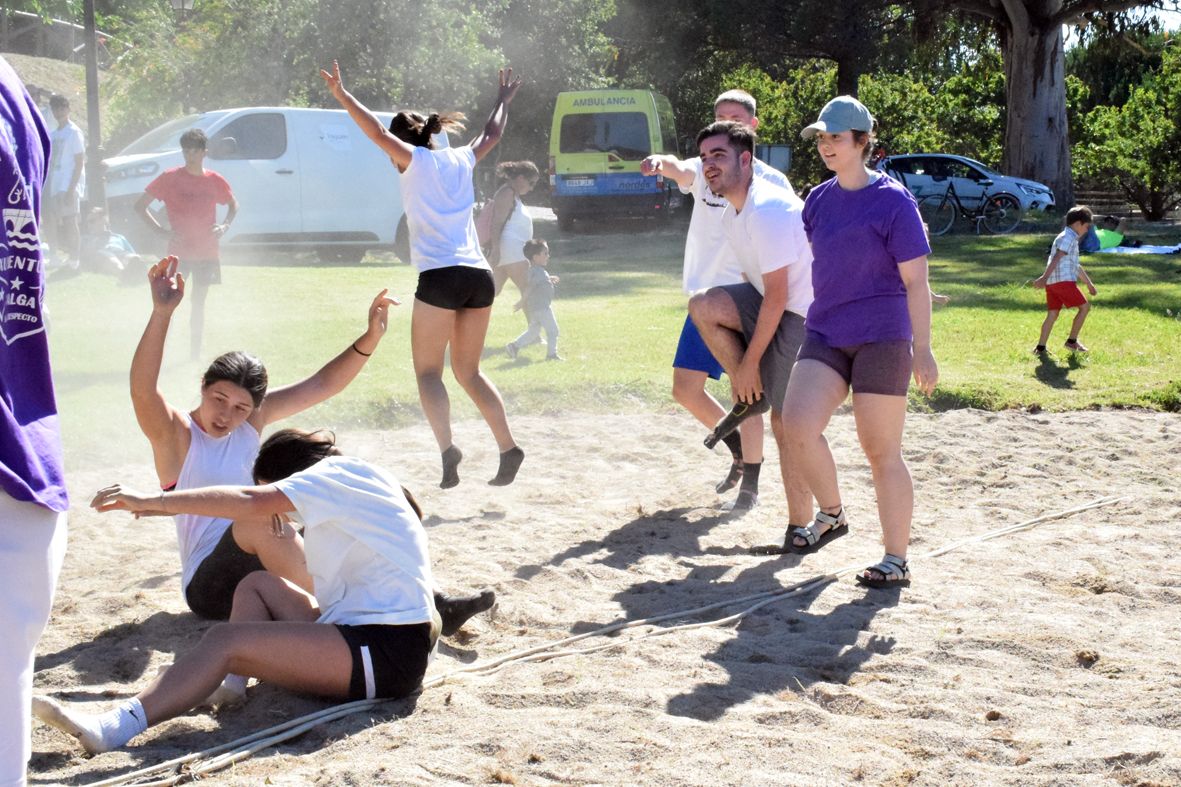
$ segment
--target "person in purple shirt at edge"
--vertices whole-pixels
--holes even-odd
[[[825,105],[817,122],[803,129],[802,137],[814,140],[823,162],[836,176],[813,189],[806,199],[802,221],[813,250],[813,300],[806,319],[807,333],[789,382],[782,414],[787,442],[821,509],[811,526],[788,529],[786,548],[807,553],[848,531],[834,461],[823,433],[834,411],[851,390],[858,438],[871,467],[886,555],[882,561],[865,569],[856,579],[869,587],[908,586],[910,575],[906,560],[913,506],[913,483],[901,452],[909,380],[912,373],[918,390],[930,396],[938,380],[938,368],[931,349],[931,296],[927,277],[929,245],[915,200],[909,191],[892,179],[865,166],[874,144],[872,115],[859,101],[843,95]]]
[[[0,190],[3,231],[0,235],[0,786],[25,785],[27,763],[31,755],[31,704],[35,646],[48,620],[54,589],[65,553],[68,500],[63,476],[61,443],[42,307],[45,280],[38,227],[50,142],[43,118],[9,63],[0,56]]]

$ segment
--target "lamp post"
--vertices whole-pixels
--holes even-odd
[[[179,19],[182,20],[193,10],[195,4],[195,0],[170,0],[171,6]]]
[[[176,31],[180,33],[189,14],[194,10],[195,0],[169,0],[171,6],[174,11],[177,20]],[[181,84],[182,90],[182,114],[189,113],[190,94],[187,70],[182,68]]]
[[[89,154],[86,158],[87,200],[89,205],[105,208],[105,185],[103,180],[102,163],[104,152],[101,142],[101,133],[98,85],[95,12],[94,0],[84,0],[85,62],[87,97],[88,134],[90,145]]]

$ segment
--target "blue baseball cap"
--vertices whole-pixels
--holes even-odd
[[[845,95],[836,97],[827,103],[821,111],[818,120],[802,130],[801,135],[804,139],[812,139],[818,132],[837,133],[850,130],[868,132],[873,130],[874,119],[868,109],[854,97]]]

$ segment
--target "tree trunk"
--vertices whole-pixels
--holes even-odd
[[[858,95],[858,85],[860,75],[863,69],[862,64],[856,56],[836,58],[837,68],[837,95],[847,95],[855,97]]]
[[[1025,16],[1002,27],[1001,33],[1006,79],[1007,116],[1002,167],[1004,173],[1041,182],[1053,188],[1059,213],[1073,204],[1073,189],[1065,91],[1063,38],[1060,25],[1047,26],[1035,17]],[[1051,1],[1048,5],[1061,5]]]

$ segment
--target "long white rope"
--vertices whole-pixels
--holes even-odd
[[[509,666],[588,654],[626,646],[651,638],[694,629],[734,624],[766,605],[792,597],[807,594],[861,568],[858,563],[775,590],[731,599],[699,607],[631,621],[621,622],[545,644],[513,652],[489,661],[476,663],[424,681],[420,692],[473,675],[492,675]],[[92,783],[92,787],[106,787],[135,783],[135,787],[161,787],[199,778],[243,760],[261,750],[290,739],[321,725],[390,701],[376,699],[355,701],[326,708],[209,749],[193,753],[106,780]],[[1034,518],[956,541],[912,558],[919,561],[938,557],[965,547],[1032,528],[1039,525],[1126,500],[1131,497],[1109,496],[1079,506]],[[634,636],[614,638],[607,643],[580,648],[568,647],[585,639],[604,636],[627,629],[653,625],[672,619],[683,619],[749,602],[756,602],[739,612],[720,618],[655,629]],[[153,781],[136,781],[149,776],[163,777]]]

